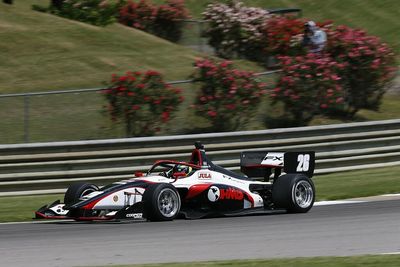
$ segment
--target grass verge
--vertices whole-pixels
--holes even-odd
[[[400,166],[396,166],[392,167],[345,172],[316,176],[313,178],[316,188],[317,200],[330,200],[351,198],[372,196],[393,193],[400,193],[400,180],[398,175],[400,172]]]
[[[50,204],[54,201],[58,199],[63,200],[63,195],[55,194],[49,195],[27,196],[0,197],[0,222],[6,222],[27,221],[31,220],[34,216],[34,212],[42,206],[46,204]]]
[[[366,256],[340,257],[324,257],[304,258],[284,259],[262,260],[248,260],[226,261],[203,262],[193,263],[178,263],[156,264],[134,265],[115,265],[114,267],[167,267],[192,267],[215,266],[224,266],[247,267],[378,267],[382,266],[389,267],[397,267],[400,260],[400,255],[368,255]]]
[[[400,173],[400,166],[387,168],[346,172],[313,177],[315,183],[317,192],[317,200],[329,200],[350,198],[371,196],[392,193],[396,193],[400,192],[400,179],[398,179],[398,173]],[[27,196],[5,197],[0,197],[0,222],[21,221],[30,220],[33,216],[34,211],[46,204],[48,204],[58,199],[63,200],[63,195],[41,195],[39,196]]]

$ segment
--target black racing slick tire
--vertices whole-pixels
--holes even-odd
[[[180,196],[177,190],[173,185],[166,183],[162,183],[158,184],[153,184],[149,186],[143,194],[144,214],[147,220],[154,221],[170,221],[174,219],[178,216],[181,206],[181,201]]]
[[[280,176],[274,183],[272,191],[272,198],[275,208],[279,208],[286,209],[290,213],[305,213],[309,211],[313,206],[315,199],[315,188],[312,180],[306,176],[302,174],[288,174]]]
[[[95,191],[98,191],[99,189],[96,185],[87,183],[73,183],[75,184],[70,185],[64,196],[64,203],[67,205],[71,205],[79,201],[80,198]]]

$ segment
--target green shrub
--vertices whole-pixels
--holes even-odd
[[[128,137],[135,136],[150,136],[160,131],[163,124],[169,121],[173,112],[176,111],[179,105],[183,100],[180,89],[174,88],[164,82],[162,77],[157,71],[148,71],[144,73],[140,72],[128,72],[124,75],[120,76],[114,74],[108,88],[103,92],[108,102],[106,109],[107,113],[111,116],[112,121],[116,122],[119,120],[125,124],[126,134]]]
[[[342,83],[346,93],[345,101],[346,105],[344,111],[347,116],[352,117],[361,109],[378,110],[383,96],[391,82],[395,78],[396,68],[395,55],[391,49],[377,37],[368,35],[364,31],[344,26],[339,26],[336,28],[328,31],[328,42],[327,51],[329,55],[344,66],[343,70],[339,74],[342,78]]]
[[[214,131],[230,131],[237,130],[246,125],[250,118],[255,115],[258,106],[261,102],[261,96],[266,93],[265,84],[257,81],[253,73],[234,69],[230,61],[225,61],[219,62],[209,59],[202,59],[195,62],[196,70],[193,76],[195,81],[200,84],[200,89],[196,97],[194,107],[198,116],[205,118],[209,121],[212,126]]]
[[[33,10],[44,12],[48,12],[54,14],[58,16],[91,24],[98,26],[105,26],[110,24],[116,21],[116,17],[118,10],[120,6],[119,2],[115,2],[107,0],[61,0],[57,1],[52,1],[49,7],[47,8],[36,5],[31,6]]]
[[[323,113],[332,108],[341,108],[344,100],[344,96],[340,78],[337,74],[341,66],[331,58],[327,56],[323,57],[311,53],[304,56],[288,57],[290,56],[283,56],[279,58],[282,71],[279,75],[276,87],[269,92],[274,104],[279,102],[283,104],[288,118],[297,126],[302,126],[306,125],[312,120],[315,115]]]
[[[263,31],[266,21],[269,16],[267,11],[260,8],[246,7],[240,2],[231,2],[227,4],[219,3],[215,3],[208,5],[203,15],[204,20],[209,24],[204,34],[208,39],[209,44],[215,49],[217,55],[224,58],[232,58],[236,56],[244,57],[253,60],[260,61],[265,60],[264,49],[263,45],[264,41]]]
[[[157,6],[146,0],[141,0],[138,2],[130,1],[121,8],[119,12],[119,22],[125,25],[139,29],[156,35],[162,38],[175,42],[179,41],[181,39],[183,26],[183,20],[189,18],[189,14],[184,4],[184,0],[168,0],[165,4]]]

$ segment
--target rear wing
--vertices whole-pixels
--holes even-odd
[[[261,177],[266,178],[270,176],[273,169],[280,174],[282,170],[286,173],[300,173],[304,174],[310,178],[313,176],[315,165],[315,152],[311,151],[306,152],[242,152],[240,164],[241,166],[241,172],[250,177]]]

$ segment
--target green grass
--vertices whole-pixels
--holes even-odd
[[[371,34],[381,37],[384,41],[389,43],[398,52],[400,52],[400,40],[399,36],[400,28],[400,22],[399,18],[400,14],[399,4],[398,0],[323,0],[304,0],[300,1],[296,0],[240,0],[248,6],[255,6],[268,9],[277,8],[297,7],[302,9],[303,17],[318,21],[331,20],[338,24],[344,24],[353,27],[365,29]],[[201,17],[201,14],[206,6],[210,1],[186,0],[186,4],[190,10],[194,17]]]
[[[160,71],[167,81],[185,79],[192,73],[194,60],[202,55],[191,49],[177,45],[140,31],[117,24],[102,28],[31,10],[31,4],[48,5],[48,0],[20,0],[11,6],[0,3],[0,79],[0,94],[8,93],[103,87],[103,81],[109,81],[112,73],[122,73],[129,71],[154,69]],[[125,137],[124,127],[112,125],[109,118],[102,113],[105,102],[101,94],[94,93],[40,96],[30,98],[29,134],[31,142],[112,138]],[[2,114],[2,122],[0,126],[0,143],[17,143],[24,142],[24,98],[0,98],[0,114]],[[190,85],[181,85],[187,100],[183,105],[175,120],[165,127],[161,134],[168,131],[172,133],[195,127],[192,118],[187,119],[187,112],[196,88]],[[237,61],[241,68],[261,70],[255,63]]]
[[[63,195],[51,194],[53,195],[24,196],[6,197],[0,197],[0,222],[6,222],[27,221],[31,220],[34,216],[34,212],[44,205],[49,204],[58,199],[63,200]]]
[[[65,19],[31,10],[31,4],[48,5],[48,0],[20,0],[11,6],[0,3],[0,70],[2,74],[0,78],[0,93],[13,92],[95,87],[102,86],[102,82],[108,80],[112,72],[120,73],[128,70],[155,69],[165,74],[167,80],[184,79],[191,71],[194,58],[200,55],[189,49],[176,45],[139,31],[116,24],[104,28]],[[353,0],[345,1],[329,0],[325,1],[307,0],[302,1],[288,0],[246,0],[246,4],[267,8],[296,6],[302,8],[304,16],[317,20],[324,20],[329,19],[352,26],[367,29],[370,33],[380,36],[400,52],[400,39],[397,35],[400,31],[399,9],[397,0],[373,1]],[[194,17],[199,17],[204,8],[209,1],[186,0],[186,2]]]
[[[380,266],[389,267],[395,267],[399,266],[400,256],[398,255],[369,255],[367,256],[339,257],[323,257],[305,258],[283,259],[261,260],[247,260],[225,261],[204,262],[184,263],[149,264],[135,265],[114,265],[112,266],[127,267],[191,267],[221,266],[248,267],[382,267]]]
[[[109,80],[112,73],[122,73],[129,70],[139,70],[154,69],[164,73],[166,80],[186,79],[193,69],[192,65],[196,57],[203,56],[192,50],[166,41],[140,31],[117,24],[102,28],[30,10],[32,3],[47,6],[50,0],[20,0],[11,5],[0,4],[0,94],[7,93],[100,87]],[[114,127],[102,112],[102,107],[105,103],[101,95],[96,93],[34,97],[30,98],[30,116],[29,133],[31,142],[70,140],[80,140],[124,137],[124,131],[121,125]],[[245,1],[247,5],[254,5],[267,8],[299,6],[303,9],[304,16],[319,20],[332,19],[338,22],[364,28],[390,42],[394,47],[398,46],[399,19],[395,0],[377,1],[345,0],[337,1],[329,0],[325,1],[307,0],[302,1],[286,0],[273,1],[269,0],[260,1]],[[0,112],[2,119],[0,126],[0,143],[19,143],[24,141],[23,98],[0,98]],[[186,99],[175,118],[163,130],[160,134],[179,134],[196,131],[201,133],[208,125],[192,115],[190,105],[196,90],[194,85],[182,85]],[[400,117],[399,97],[386,97],[379,113],[362,111],[357,120],[392,119]],[[264,129],[263,120],[266,114],[275,109],[266,104],[261,107],[258,115],[249,119],[249,125],[242,130]],[[208,1],[187,0],[186,2],[194,17],[199,17]],[[261,71],[254,63],[239,61],[238,65],[242,68]],[[311,124],[324,124],[342,122],[319,117],[315,119]],[[195,32],[194,27],[191,36]]]
[[[400,192],[400,181],[399,176],[400,170],[400,166],[396,166],[394,167],[390,167],[364,170],[347,172],[342,172],[334,174],[316,176],[313,178],[316,188],[317,200],[330,200],[363,197]]]
[[[103,28],[69,20],[48,14],[33,11],[29,7],[33,1],[14,1],[17,3],[11,6],[0,3],[0,70],[2,74],[0,78],[0,93],[42,91],[71,88],[84,88],[101,87],[103,82],[109,80],[112,73],[122,73],[129,70],[141,70],[154,69],[163,73],[167,80],[185,79],[192,70],[192,63],[199,54],[190,49],[166,41],[140,31],[117,24]]]
[[[316,188],[317,196],[317,200],[329,200],[351,198],[371,196],[392,193],[396,193],[400,192],[400,181],[397,174],[400,173],[400,166],[386,168],[347,172],[317,176],[313,178]],[[33,216],[34,211],[46,204],[48,204],[58,199],[63,200],[63,195],[40,195],[38,196],[26,196],[4,197],[0,197],[0,222],[19,221],[23,221],[30,220]]]

